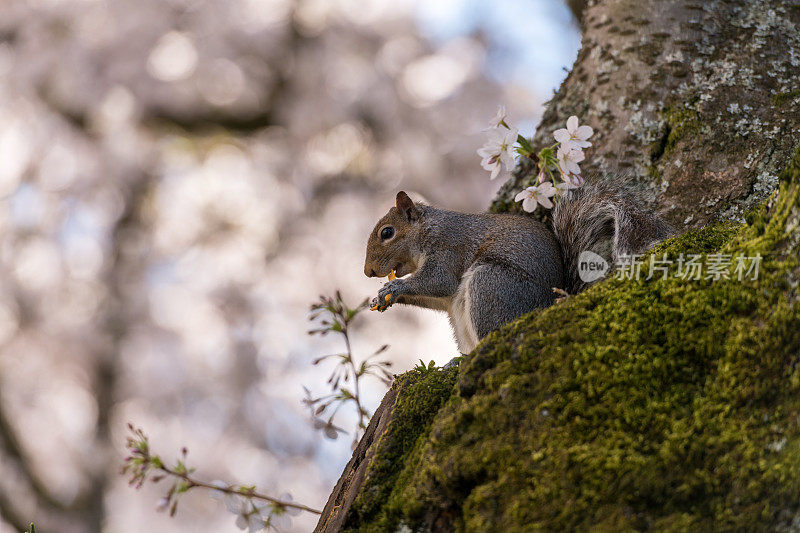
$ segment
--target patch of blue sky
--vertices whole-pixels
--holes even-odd
[[[548,98],[566,76],[567,69],[573,62],[580,46],[580,32],[563,0],[431,0],[419,4],[417,15],[418,25],[423,34],[436,43],[442,43],[457,37],[479,33],[487,40],[488,54],[486,65],[486,74],[500,83],[517,83],[528,87],[538,94]]]

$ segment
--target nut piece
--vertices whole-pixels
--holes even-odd
[[[395,271],[393,268],[388,276],[388,280],[391,281],[392,281],[397,278],[396,277]]]
[[[387,304],[388,304],[389,300],[391,299],[392,293],[386,294],[384,299]],[[369,308],[372,311],[379,310],[378,308],[378,304],[377,304]]]

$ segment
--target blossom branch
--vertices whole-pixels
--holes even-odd
[[[189,474],[178,471],[161,464],[159,468],[164,473],[184,480],[189,488],[199,487],[232,495],[236,495],[272,503],[278,506],[288,508],[292,508],[311,513],[321,515],[321,511],[297,502],[287,501],[258,492],[254,488],[242,486],[238,487],[232,486],[222,486],[217,484],[200,481]]]
[[[290,526],[288,515],[296,515],[303,511],[319,515],[321,511],[300,503],[294,502],[289,494],[278,498],[257,491],[255,486],[237,486],[220,482],[205,482],[193,476],[194,468],[187,467],[186,458],[188,452],[186,448],[181,449],[181,457],[172,468],[167,466],[159,455],[152,453],[147,435],[140,429],[128,423],[128,428],[131,433],[126,444],[130,454],[124,461],[122,473],[130,475],[129,484],[138,489],[148,480],[157,483],[168,477],[175,479],[165,496],[160,499],[157,505],[158,510],[169,510],[170,516],[176,515],[180,495],[196,488],[203,488],[211,491],[211,495],[217,499],[223,499],[228,510],[237,516],[236,524],[242,529],[248,529],[251,533],[271,527],[276,528],[285,528]]]
[[[502,105],[492,120],[488,131],[489,141],[477,152],[482,158],[481,165],[491,172],[491,179],[495,179],[503,166],[508,170],[512,170],[516,163],[515,152],[521,156],[532,157],[538,166],[537,184],[528,187],[516,195],[515,201],[522,201],[523,211],[532,212],[540,205],[548,210],[554,206],[551,198],[555,196],[566,196],[570,190],[579,188],[584,184],[579,163],[585,159],[583,149],[592,146],[588,140],[594,133],[593,129],[586,125],[580,125],[578,116],[571,116],[567,121],[566,127],[555,131],[553,135],[556,142],[552,145],[542,148],[536,155],[530,142],[506,121],[506,110]]]

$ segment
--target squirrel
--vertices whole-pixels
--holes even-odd
[[[632,200],[607,183],[586,184],[555,202],[551,228],[529,216],[514,214],[474,214],[449,211],[414,202],[403,190],[397,194],[395,206],[376,224],[368,239],[364,270],[367,277],[391,277],[372,302],[373,309],[383,311],[397,303],[447,312],[461,354],[471,352],[486,335],[532,310],[553,305],[557,292],[577,293],[588,285],[579,275],[578,259],[582,251],[591,251],[614,262],[620,257],[641,253],[673,234],[671,227],[656,214],[644,211]]]

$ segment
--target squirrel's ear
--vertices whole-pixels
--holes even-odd
[[[409,221],[417,221],[420,217],[420,212],[419,210],[410,198],[404,191],[400,191],[397,195],[396,200],[396,206],[399,212],[405,215]]]

